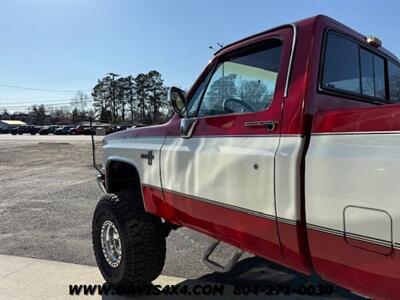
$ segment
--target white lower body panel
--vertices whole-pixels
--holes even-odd
[[[230,206],[256,213],[275,216],[274,193],[274,159],[279,141],[279,136],[262,137],[256,136],[254,137],[195,137],[188,139],[177,137],[167,137],[161,152],[162,159],[161,172],[163,188],[214,202],[221,205]]]
[[[391,244],[397,245],[400,241],[400,134],[386,134],[316,135],[312,136],[306,159],[305,189],[307,222],[312,226],[336,230],[355,237],[374,240],[378,243]]]
[[[276,157],[275,176],[276,200],[277,216],[280,221],[291,223],[301,219],[301,168],[301,161],[303,153],[304,138],[300,136],[282,136]]]
[[[140,179],[140,183],[155,186],[161,188],[159,156],[161,147],[165,137],[145,137],[143,138],[137,138],[117,140],[112,140],[103,146],[103,166],[105,166],[112,161],[117,161],[124,162],[131,165],[136,168],[139,174]],[[142,157],[142,155],[149,155],[149,151],[151,151],[151,163],[150,165],[148,159]]]

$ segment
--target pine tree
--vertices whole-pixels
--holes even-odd
[[[147,75],[148,79],[148,87],[149,91],[148,94],[149,106],[151,110],[152,124],[158,124],[159,120],[160,109],[165,107],[166,101],[166,89],[164,86],[163,80],[160,73],[152,69]]]
[[[140,73],[135,78],[136,91],[138,100],[138,104],[140,112],[140,120],[144,125],[146,122],[146,118],[147,108],[148,90],[149,83],[148,81],[148,77],[146,74]]]
[[[141,73],[134,77],[130,75],[126,77],[121,77],[113,82],[110,76],[101,78],[93,89],[92,94],[94,103],[93,106],[95,117],[99,119],[103,122],[109,122],[113,120],[120,123],[126,123],[128,119],[133,124],[154,124],[166,120],[171,116],[169,106],[166,100],[167,89],[164,85],[162,77],[158,71],[153,70],[147,73]]]

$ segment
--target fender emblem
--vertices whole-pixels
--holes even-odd
[[[148,165],[150,165],[151,167],[152,163],[152,162],[154,158],[153,151],[151,150],[146,154],[141,154],[140,158],[141,157],[143,159],[147,159],[148,161]]]

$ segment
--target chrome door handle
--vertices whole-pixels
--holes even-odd
[[[254,121],[250,122],[245,122],[245,127],[254,128],[263,127],[267,129],[269,131],[273,131],[279,123],[278,121]]]

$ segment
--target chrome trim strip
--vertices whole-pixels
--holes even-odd
[[[204,198],[175,191],[163,188],[162,187],[162,191],[165,191],[174,194],[182,196],[195,200],[207,203],[225,208],[234,210],[242,212],[248,214],[276,221],[276,217],[273,215],[266,214],[255,211],[240,207],[215,201],[213,200]],[[161,190],[161,187],[158,187],[147,184],[142,183],[142,185]]]
[[[190,198],[194,200],[202,201],[207,203],[225,208],[234,210],[259,217],[268,219],[276,221],[276,217],[273,215],[266,214],[255,211],[240,207],[224,203],[209,199],[204,198],[175,191],[169,190],[164,188],[163,190],[172,193]]]
[[[312,224],[307,223],[307,229],[312,229],[318,231],[343,237],[344,238],[348,237],[354,239],[361,241],[367,242],[378,245],[393,248],[400,249],[400,245],[396,245],[396,243],[392,243],[389,241],[374,238],[360,235],[352,233],[346,233],[342,231],[330,228],[328,228]]]
[[[256,134],[252,135],[246,134],[248,135],[195,135],[191,138],[213,138],[234,137],[304,137],[304,134]],[[393,131],[374,131],[342,132],[331,132],[311,133],[311,136],[315,136],[338,135],[357,135],[380,134],[400,134],[400,130]],[[162,136],[156,135],[158,136],[130,136],[116,139],[110,139],[108,142],[125,140],[128,139],[156,138],[162,139],[166,137],[167,138],[178,138],[182,136],[178,135],[172,135]]]
[[[264,137],[262,138],[269,137],[298,137],[302,138],[305,136],[302,134],[281,134],[283,135],[277,134],[262,134],[252,135],[246,134],[248,135],[195,135],[191,137],[191,139],[202,138],[230,138],[234,137],[241,138],[257,138]],[[168,136],[165,138],[178,138],[181,136],[175,135],[173,136]]]
[[[297,224],[301,221],[297,220],[287,219],[285,218],[277,217],[277,221],[281,223],[283,223],[296,226],[300,224]]]
[[[382,246],[392,247],[393,245],[394,244],[389,241],[388,241],[377,239],[374,238],[361,236],[357,234],[348,233],[344,233],[344,238],[348,237],[354,239],[366,242],[368,242]]]
[[[290,56],[289,60],[289,64],[287,74],[284,93],[284,98],[287,98],[288,95],[289,83],[291,75],[293,60],[295,48],[297,40],[297,29],[296,25],[292,24],[289,25],[292,26],[293,30],[293,34],[292,47]]]
[[[179,192],[151,185],[151,184],[142,183],[142,186],[146,186],[152,188],[157,189],[161,191],[165,191],[182,196],[196,200],[208,203],[210,204],[238,211],[256,216],[273,220],[277,220],[279,222],[288,224],[293,225],[298,225],[299,220],[294,220],[278,217],[277,218],[273,215],[266,214],[255,211],[240,207],[208,199]]]
[[[282,136],[278,134],[259,134],[257,135],[195,135],[191,137],[191,139],[202,138],[219,138],[217,139],[226,138],[230,138],[234,137],[241,138],[258,138],[273,137],[277,138]],[[178,138],[181,136],[167,136],[167,140],[169,138]]]
[[[252,135],[248,134],[246,135],[194,135],[190,138],[192,139],[199,138],[225,138],[223,137],[229,138],[233,137],[242,138],[248,138],[269,137],[298,137],[303,138],[305,134],[256,134]],[[167,138],[182,138],[182,136],[178,135],[169,135],[165,136],[145,136],[135,137],[135,136],[118,139],[109,140],[113,142],[116,141],[123,141],[129,139],[134,139],[139,140],[143,138],[157,138],[162,139]]]
[[[360,135],[379,134],[383,134],[381,135],[390,134],[400,134],[400,130],[398,131],[371,131],[347,132],[326,132],[316,133],[312,133],[311,136],[317,136],[336,135]]]
[[[330,228],[325,227],[312,224],[308,223],[307,224],[307,229],[311,229],[326,233],[332,234],[340,236],[344,236],[344,235],[343,231],[337,230]]]

